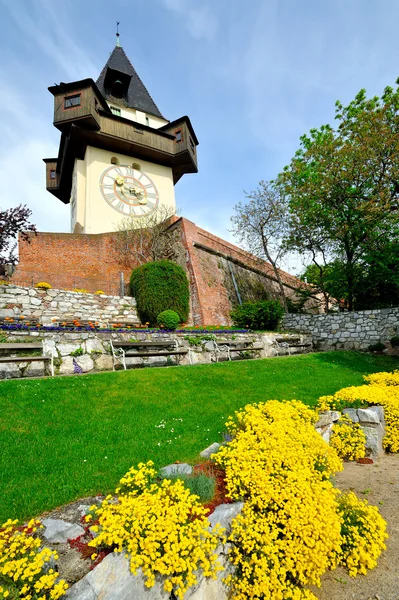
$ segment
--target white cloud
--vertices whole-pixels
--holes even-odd
[[[74,39],[73,32],[73,24],[68,16],[68,8],[69,4],[67,0],[62,3],[57,3],[57,7],[48,0],[37,0],[33,4],[15,1],[0,0],[3,5],[9,12],[15,24],[23,33],[26,38],[30,39],[46,56],[59,65],[67,78],[74,80],[86,78],[98,73],[98,69],[88,56],[82,49],[82,44]]]
[[[31,221],[36,224],[38,231],[67,231],[69,227],[69,209],[47,191],[45,185],[45,166],[41,159],[58,154],[52,136],[46,135],[47,125],[43,120],[41,114],[32,109],[28,112],[26,108],[26,101],[23,90],[21,94],[16,88],[5,85],[6,77],[0,72],[0,114],[3,120],[2,127],[2,135],[0,139],[0,180],[2,184],[0,188],[0,207],[4,209],[16,206],[20,204],[27,204],[32,211]]]
[[[196,39],[211,39],[215,37],[218,29],[216,10],[212,11],[210,7],[203,4],[194,4],[194,0],[161,0],[162,4],[169,10],[175,12],[183,18],[186,27],[191,36]]]

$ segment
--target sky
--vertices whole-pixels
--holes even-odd
[[[386,85],[394,85],[399,75],[399,53],[397,49],[397,24],[399,20],[399,2],[393,0],[201,0],[0,0],[0,208],[5,209],[23,203],[33,211],[31,218],[39,231],[69,231],[69,208],[46,191],[44,158],[58,155],[59,133],[52,125],[53,97],[46,89],[55,83],[73,81],[90,77],[96,80],[115,45],[116,20],[121,22],[119,27],[121,44],[163,115],[171,121],[184,115],[189,116],[200,143],[198,150],[199,173],[185,175],[176,185],[176,201],[180,214],[213,233],[233,242],[230,219],[236,204],[262,180],[273,179],[290,160],[299,146],[299,138],[311,128],[334,122],[334,106],[337,99],[348,104],[360,89],[365,88],[370,96],[380,95]],[[292,273],[303,271],[302,259],[291,257],[288,266]]]

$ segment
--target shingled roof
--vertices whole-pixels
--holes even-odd
[[[158,117],[164,119],[164,118],[147,90],[121,46],[116,46],[110,56],[107,62],[102,70],[96,83],[100,91],[105,98],[110,100],[114,103],[131,108],[135,108],[141,111]],[[107,73],[109,69],[121,73],[130,77],[130,82],[126,96],[123,101],[116,99],[108,94],[105,88],[105,81]]]

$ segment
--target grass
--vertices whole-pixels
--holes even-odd
[[[112,491],[123,474],[134,464],[153,459],[157,468],[176,461],[197,462],[199,452],[212,443],[222,439],[226,418],[245,404],[273,399],[300,399],[312,406],[320,395],[332,393],[345,386],[362,384],[362,374],[395,369],[398,363],[396,358],[350,352],[331,352],[298,356],[207,365],[138,370],[36,380],[15,380],[0,382],[0,524],[8,518],[25,519],[84,496]]]

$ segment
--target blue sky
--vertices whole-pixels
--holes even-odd
[[[362,87],[371,95],[380,94],[386,85],[393,85],[399,74],[399,56],[397,50],[397,25],[399,21],[399,4],[395,0],[237,0],[9,0],[0,0],[0,208],[26,203],[33,211],[33,219],[40,231],[69,231],[69,209],[45,190],[45,173],[42,158],[57,156],[60,133],[52,126],[53,98],[47,90],[48,85],[90,77],[97,78],[115,44],[115,21],[120,20],[121,44],[164,116],[171,120],[186,114],[190,117],[200,142],[198,150],[199,174],[185,176],[176,186],[176,199],[182,215],[215,234],[234,241],[229,231],[233,206],[262,179],[274,178],[289,161],[299,145],[299,136],[314,126],[333,122],[335,100],[349,102]],[[292,273],[302,271],[300,259],[289,262]]]

